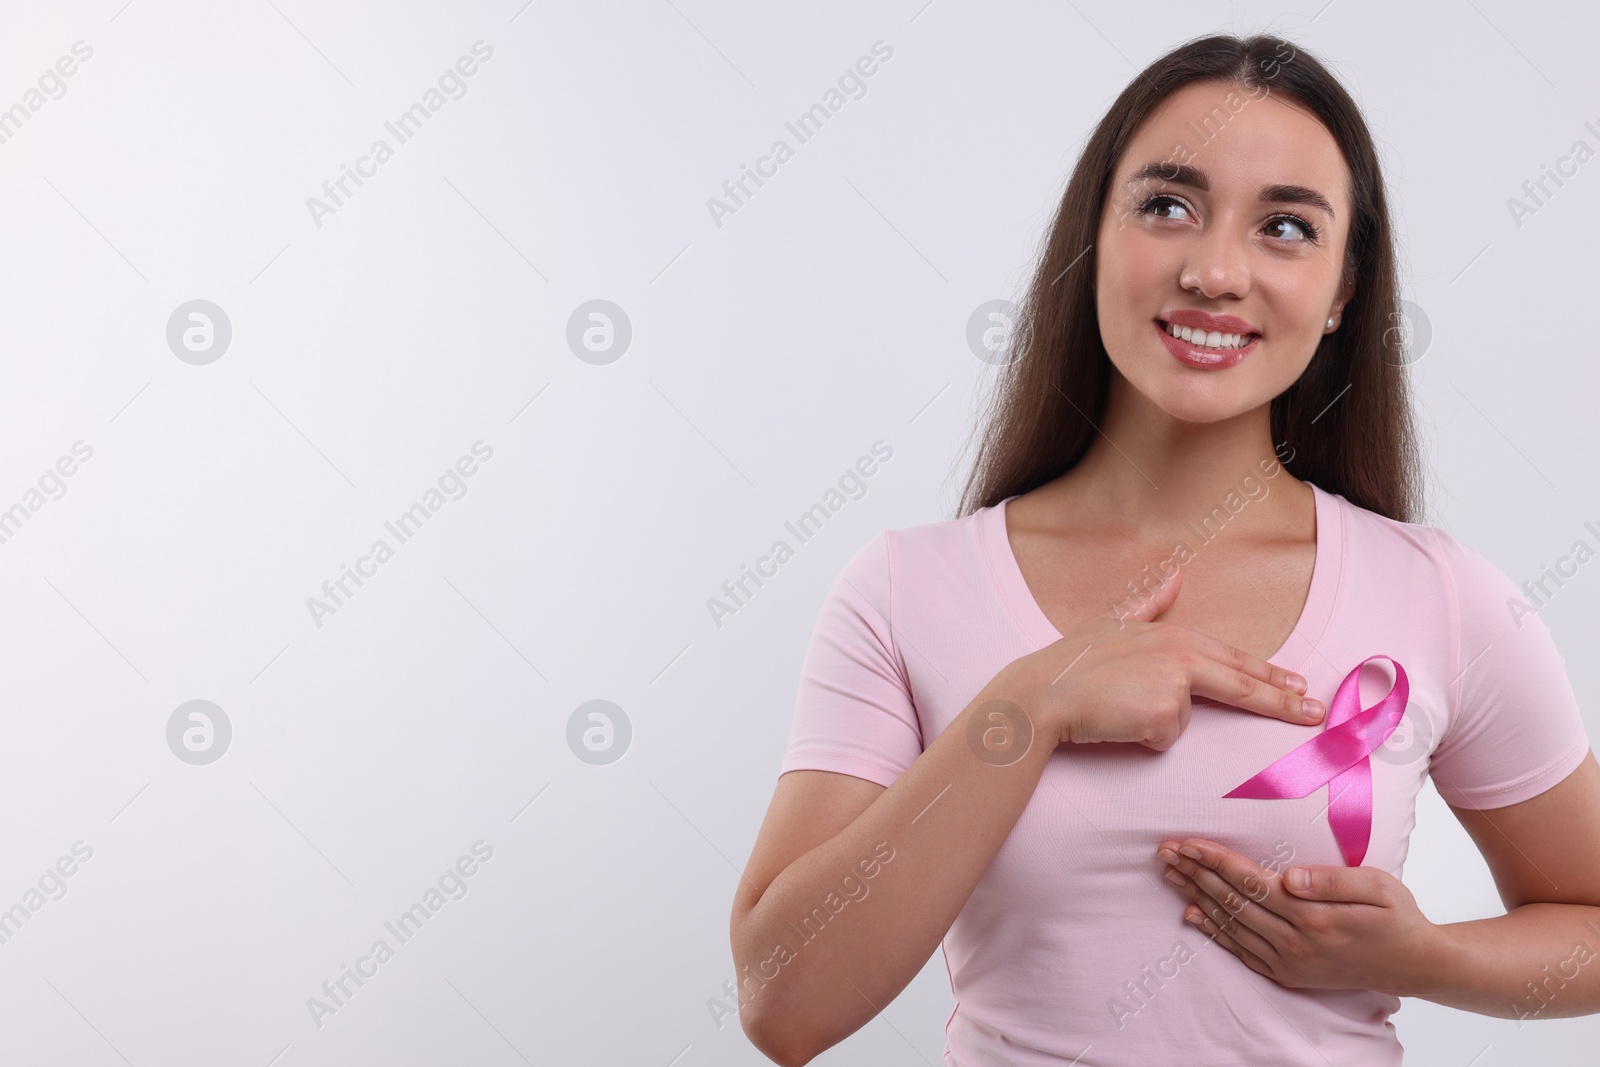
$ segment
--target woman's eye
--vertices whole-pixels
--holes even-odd
[[[1269,221],[1268,227],[1281,226],[1292,227],[1300,231],[1301,236],[1297,238],[1286,238],[1290,240],[1314,241],[1316,237],[1314,229],[1306,222],[1293,217],[1281,216]]]
[[[1139,212],[1146,214],[1153,214],[1161,218],[1171,218],[1171,216],[1155,214],[1158,206],[1170,206],[1182,210],[1188,210],[1180,202],[1170,196],[1158,195],[1149,199],[1140,207]]]
[[[1280,215],[1268,221],[1266,229],[1271,230],[1275,227],[1288,227],[1293,229],[1270,234],[1275,238],[1293,243],[1315,243],[1318,239],[1318,231],[1310,222],[1293,215]],[[1164,207],[1186,212],[1187,208],[1182,202],[1171,196],[1162,194],[1151,197],[1142,203],[1136,211],[1141,214],[1172,220],[1179,216],[1160,213]],[[1293,236],[1293,230],[1299,231],[1299,237]]]

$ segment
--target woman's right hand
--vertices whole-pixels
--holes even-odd
[[[1181,585],[1181,570],[1176,567],[1148,599],[1133,595],[1044,648],[1014,660],[994,680],[1001,695],[1022,707],[1039,732],[1062,743],[1135,742],[1162,752],[1171,747],[1189,724],[1192,694],[1270,717],[1303,724],[1321,722],[1326,710],[1319,701],[1304,699],[1305,679],[1196,630],[1156,619],[1174,603]]]

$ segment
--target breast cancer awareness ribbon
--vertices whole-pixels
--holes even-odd
[[[1348,866],[1360,866],[1369,843],[1372,817],[1372,789],[1369,756],[1397,727],[1408,703],[1409,685],[1405,670],[1390,656],[1378,654],[1361,661],[1340,683],[1329,708],[1323,732],[1291,751],[1224,796],[1230,798],[1280,799],[1304,797],[1327,783],[1330,787],[1329,821]],[[1360,708],[1359,677],[1363,666],[1381,657],[1394,665],[1395,680],[1389,693],[1370,708]]]

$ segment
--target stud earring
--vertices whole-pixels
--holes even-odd
[[[1326,328],[1331,330],[1334,326],[1334,319],[1331,315],[1326,322]]]

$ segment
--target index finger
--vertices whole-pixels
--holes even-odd
[[[1239,853],[1206,839],[1188,838],[1177,844],[1163,844],[1193,859],[1197,867],[1208,869],[1234,888],[1245,898],[1284,919],[1290,919],[1289,910],[1296,904],[1295,899],[1277,887],[1277,874],[1255,863]]]
[[[1305,678],[1199,631],[1181,627],[1190,646],[1198,655],[1191,668],[1191,691],[1248,710],[1287,721],[1303,724],[1321,721],[1325,709],[1320,702],[1306,697],[1307,683]]]

